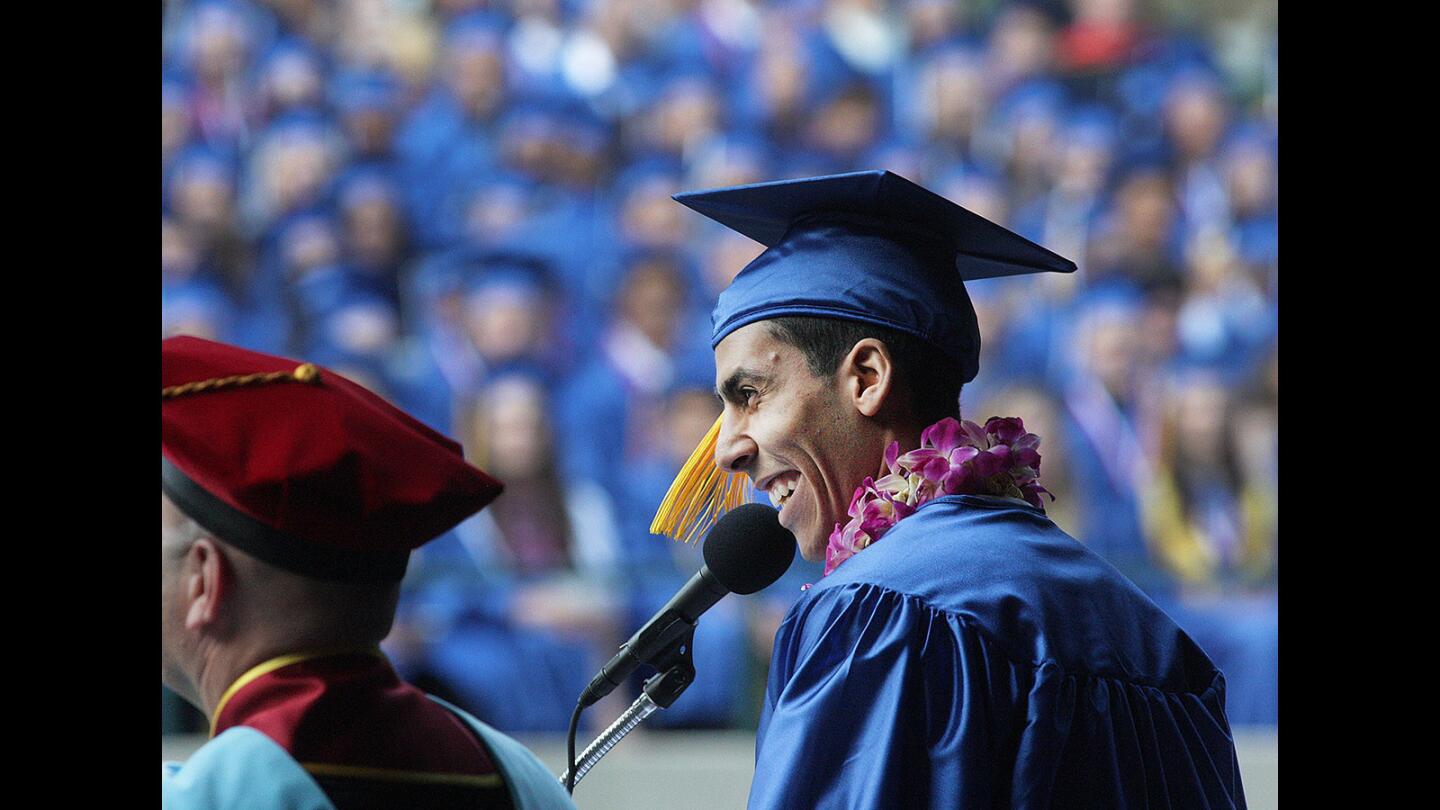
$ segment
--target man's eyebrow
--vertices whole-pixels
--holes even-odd
[[[717,388],[715,393],[723,399],[738,405],[744,403],[744,398],[740,392],[740,388],[743,384],[748,382],[763,386],[771,381],[769,375],[742,367],[736,370]]]

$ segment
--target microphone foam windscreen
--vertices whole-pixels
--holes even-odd
[[[796,541],[793,534],[778,523],[778,510],[764,504],[750,503],[734,508],[721,517],[701,547],[706,566],[729,591],[743,595],[756,592],[775,582],[791,566],[796,550]]]

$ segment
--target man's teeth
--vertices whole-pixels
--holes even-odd
[[[775,484],[771,489],[771,496],[775,503],[782,506],[789,498],[798,484],[798,480],[785,484]]]

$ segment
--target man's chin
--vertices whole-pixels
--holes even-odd
[[[830,532],[814,528],[812,523],[813,513],[790,512],[782,510],[780,517],[780,524],[796,537],[797,548],[802,558],[810,562],[823,562],[829,542]],[[799,525],[786,525],[788,521]]]
[[[824,562],[828,542],[828,535],[816,541],[815,538],[797,539],[797,547],[803,559],[810,562]]]

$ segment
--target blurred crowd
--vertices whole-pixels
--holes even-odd
[[[1277,103],[1274,4],[1214,3],[1197,9],[1135,0],[175,0],[165,4],[162,31],[162,333],[203,336],[330,365],[463,443],[469,458],[508,484],[493,506],[413,555],[397,626],[384,646],[402,674],[507,732],[563,731],[574,701],[598,666],[700,566],[698,549],[648,534],[648,524],[674,474],[717,415],[708,315],[717,294],[762,247],[672,202],[677,191],[874,168],[892,170],[1079,263],[1079,273],[971,283],[984,341],[980,377],[961,394],[964,416],[1019,415],[1042,438],[1042,483],[1057,495],[1049,514],[1157,599],[1227,672],[1232,724],[1277,722]],[[720,729],[754,724],[774,626],[818,567],[798,561],[788,576],[757,598],[724,600],[703,619],[695,645],[698,682],[646,725]],[[167,702],[166,729],[196,729],[193,719]]]

